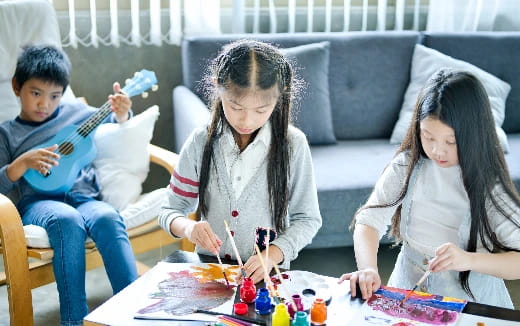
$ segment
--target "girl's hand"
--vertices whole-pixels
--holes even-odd
[[[471,270],[472,254],[460,248],[452,243],[445,243],[437,248],[435,252],[435,257],[430,261],[429,265],[429,269],[435,272],[439,272],[451,270],[458,271],[464,271]]]
[[[222,242],[215,234],[212,229],[210,225],[207,221],[200,221],[192,223],[186,228],[185,232],[186,238],[192,242],[196,245],[205,249],[208,251],[218,256]]]
[[[119,83],[115,82],[113,85],[114,94],[109,96],[108,98],[110,102],[111,106],[111,110],[115,113],[116,119],[119,123],[124,122],[128,120],[128,112],[131,108],[132,102],[129,97],[125,94],[121,93],[121,88]]]
[[[252,255],[244,265],[245,270],[247,275],[252,279],[255,284],[261,281],[267,282],[268,280],[265,279],[265,275],[260,259],[259,255]],[[267,275],[270,275],[271,270],[274,268],[274,261],[268,257],[262,251],[262,258],[267,269]]]
[[[356,293],[356,284],[360,284],[359,285],[361,292],[362,299],[366,300],[370,298],[374,292],[378,290],[381,285],[381,281],[380,276],[376,270],[372,268],[367,268],[362,270],[344,274],[340,277],[339,284],[346,280],[350,280],[351,297],[355,297],[359,294]]]

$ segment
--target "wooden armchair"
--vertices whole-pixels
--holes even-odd
[[[20,216],[15,206],[6,196],[0,194],[0,235],[1,245],[0,249],[3,256],[5,272],[5,282],[7,286],[10,320],[10,325],[20,325],[29,326],[33,325],[32,289],[55,281],[52,266],[53,249],[39,249],[27,247],[23,228]],[[176,242],[180,242],[180,249],[188,251],[194,251],[194,245],[186,239],[177,239],[173,238],[158,226],[156,218],[145,224],[128,230],[129,237],[135,254],[146,252]],[[171,174],[179,155],[153,145],[149,145],[150,158],[151,162],[162,166]],[[90,270],[102,266],[103,262],[99,253],[93,244],[86,244],[86,269]],[[137,266],[140,275],[150,268],[138,261]],[[28,257],[38,259],[29,264]]]

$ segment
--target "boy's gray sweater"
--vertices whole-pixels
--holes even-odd
[[[237,199],[235,195],[225,165],[221,148],[222,138],[215,142],[214,157],[216,164],[211,165],[210,178],[207,190],[208,202],[208,215],[200,218],[209,222],[214,232],[223,242],[220,255],[227,258],[236,259],[225,229],[224,220],[228,222],[241,257],[244,263],[255,253],[254,244],[258,244],[260,248],[264,248],[266,229],[275,230],[270,210],[267,177],[267,159],[264,162]],[[289,193],[288,215],[286,219],[287,228],[283,234],[276,234],[276,238],[271,237],[270,243],[280,248],[284,255],[283,267],[288,269],[290,261],[296,258],[300,250],[310,243],[321,226],[322,221],[319,209],[310,150],[305,136],[300,130],[291,126],[288,133],[288,138],[290,145],[290,174],[288,183]],[[179,162],[170,181],[169,204],[161,210],[158,223],[171,234],[169,226],[174,219],[195,211],[198,199],[198,187],[203,149],[207,135],[206,127],[194,131],[181,150]],[[212,254],[200,248],[195,248],[198,253]]]

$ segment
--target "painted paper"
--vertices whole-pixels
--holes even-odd
[[[143,295],[141,308],[135,314],[134,318],[154,319],[191,320],[214,321],[216,316],[194,313],[197,309],[214,311],[229,314],[233,313],[233,305],[237,288],[236,277],[239,272],[237,265],[223,265],[230,284],[228,287],[219,264],[203,263],[194,264],[186,263],[169,263],[161,262],[148,272],[153,275],[148,275],[149,285],[148,290]]]
[[[413,292],[405,303],[400,304],[409,291],[407,290],[383,286],[379,290],[374,293],[371,298],[364,303],[355,321],[354,325],[377,325],[400,326],[453,325],[455,325],[460,316],[461,312],[466,304],[465,300],[447,297],[421,292]]]

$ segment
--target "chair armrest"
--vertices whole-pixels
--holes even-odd
[[[158,146],[151,144],[148,145],[148,150],[150,154],[150,161],[165,168],[170,174],[172,174],[177,163],[179,158],[179,155]]]
[[[8,295],[10,299],[10,306],[11,324],[15,325],[20,324],[27,324],[22,320],[27,320],[29,315],[31,322],[33,313],[31,304],[26,304],[32,302],[31,289],[31,285],[29,273],[29,267],[26,242],[20,215],[11,200],[0,193],[0,234],[6,279]]]
[[[202,100],[188,88],[184,86],[177,86],[173,91],[173,110],[174,128],[175,150],[179,152],[183,144],[194,129],[205,126],[210,121],[210,112]]]

